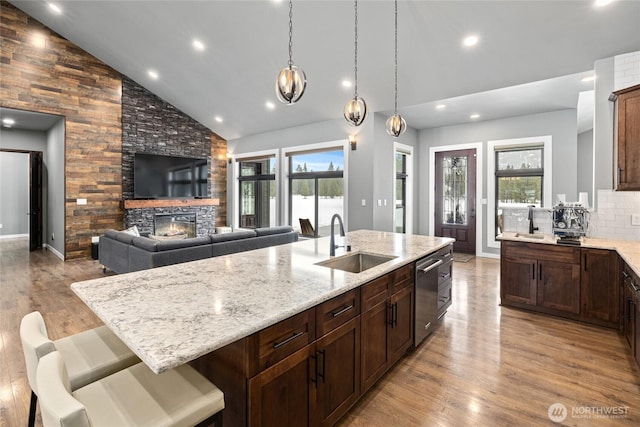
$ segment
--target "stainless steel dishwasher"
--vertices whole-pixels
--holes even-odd
[[[418,346],[433,330],[452,302],[452,244],[426,257],[416,261],[415,276],[416,293],[415,298],[415,322],[414,345]]]

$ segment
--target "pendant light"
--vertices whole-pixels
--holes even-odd
[[[397,87],[398,75],[397,68],[398,70],[397,50],[398,28],[397,0],[395,0],[395,45],[394,50],[395,70],[394,101],[394,115],[388,118],[385,127],[388,134],[394,137],[397,137],[405,132],[407,126],[404,118],[397,113],[397,94],[398,92]]]
[[[306,76],[303,70],[293,64],[292,57],[292,0],[289,0],[289,58],[288,65],[279,72],[275,86],[275,91],[278,98],[281,102],[287,105],[292,105],[301,99],[304,93],[306,86]]]
[[[358,21],[357,0],[354,1],[355,16],[354,61],[354,97],[344,106],[344,116],[348,123],[353,126],[360,126],[364,121],[367,114],[367,107],[364,99],[358,96],[357,71],[357,43],[358,39],[357,32]]]

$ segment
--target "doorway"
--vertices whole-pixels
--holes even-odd
[[[476,149],[466,149],[465,150],[443,151],[435,153],[435,199],[434,234],[438,236],[455,238],[454,251],[476,255],[476,160],[477,156]]]

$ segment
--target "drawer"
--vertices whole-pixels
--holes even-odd
[[[448,245],[438,251],[438,256],[445,262],[446,262],[452,259],[453,247],[452,245]]]
[[[453,280],[449,279],[438,286],[438,298],[437,303],[438,315],[450,305],[452,300],[452,281]]]
[[[540,260],[552,261],[570,264],[580,264],[580,248],[569,247],[550,244],[522,242],[501,241],[501,252],[511,259],[516,258],[524,258]]]
[[[393,272],[392,278],[391,289],[390,294],[392,295],[403,289],[408,286],[413,286],[414,282],[414,265],[413,263],[403,267],[402,267]]]
[[[256,356],[257,366],[254,366],[254,374],[265,369],[281,360],[315,340],[315,307],[287,319],[256,333],[251,336],[250,343],[252,347],[251,352]]]
[[[388,294],[388,287],[390,278],[389,274],[365,284],[361,288],[362,313],[366,311],[380,303],[386,301]]]
[[[316,307],[316,336],[319,338],[360,314],[360,289],[358,288],[323,303]]]
[[[445,282],[446,281],[451,279],[452,275],[452,263],[450,259],[448,258],[450,260],[445,262],[439,266],[437,271],[438,277],[438,283],[439,285]]]

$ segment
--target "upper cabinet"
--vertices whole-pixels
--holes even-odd
[[[614,179],[616,190],[640,191],[640,84],[613,93],[610,99],[615,102],[614,149],[616,161],[616,167]]]

